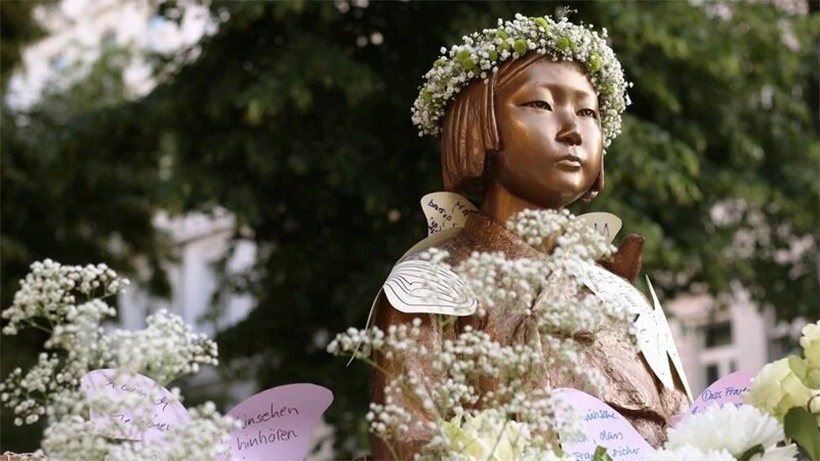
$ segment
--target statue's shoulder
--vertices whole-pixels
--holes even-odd
[[[448,264],[442,264],[431,260],[427,251],[434,248],[444,252],[455,244],[462,229],[452,228],[440,231],[427,237],[412,248],[394,265],[382,286],[381,291],[393,308],[406,313],[426,313],[462,316],[474,314],[478,305],[476,297],[458,274],[454,272]]]
[[[477,299],[468,286],[449,266],[453,261],[454,252],[460,245],[459,237],[470,214],[479,211],[469,200],[457,194],[449,192],[437,192],[428,194],[421,198],[420,203],[427,222],[428,236],[408,249],[391,270],[380,290],[393,308],[406,313],[428,313],[463,316],[473,314],[477,308]],[[446,252],[449,256],[444,259],[445,264],[439,264],[428,258],[431,248]]]

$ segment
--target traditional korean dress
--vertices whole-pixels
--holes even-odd
[[[597,397],[625,416],[648,443],[658,448],[665,440],[665,432],[669,418],[686,411],[691,403],[686,390],[682,369],[674,374],[674,386],[670,388],[664,385],[653,372],[642,353],[637,353],[622,328],[617,330],[605,328],[580,339],[584,352],[582,366],[594,368],[602,375],[605,383],[603,390]],[[439,350],[444,340],[456,338],[467,325],[484,331],[503,346],[530,340],[539,332],[525,331],[521,319],[504,314],[504,309],[488,309],[485,317],[471,316],[459,317],[451,327],[441,330],[433,324],[430,314],[405,313],[393,307],[388,299],[396,299],[395,286],[395,269],[375,303],[375,325],[384,331],[392,324],[404,324],[419,316],[423,322],[420,340],[431,350]],[[463,229],[435,246],[449,252],[449,265],[454,266],[474,252],[503,252],[508,259],[523,258],[547,258],[491,218],[477,212],[470,215]],[[396,449],[399,459],[409,459],[425,445],[434,434],[410,429],[402,438]],[[547,370],[545,375],[532,386],[581,388],[585,387],[577,378],[555,370]],[[403,357],[403,366],[432,377],[438,373],[432,369],[429,357]],[[374,371],[371,376],[370,390],[372,402],[384,403],[384,388],[389,377]],[[381,441],[374,436],[372,446],[375,459],[391,459],[393,455]],[[378,363],[392,375],[398,374],[399,364],[376,356]],[[429,415],[409,402],[400,402],[411,408],[415,418],[430,419]],[[405,256],[402,261],[413,261],[418,252]],[[460,302],[461,293],[453,293],[451,299]]]

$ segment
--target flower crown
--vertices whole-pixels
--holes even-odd
[[[442,46],[442,56],[424,76],[425,81],[412,109],[412,121],[420,129],[419,136],[438,134],[448,105],[462,89],[466,87],[475,79],[487,79],[490,73],[496,73],[500,64],[510,59],[516,59],[531,51],[551,56],[553,60],[575,61],[583,65],[593,87],[599,96],[600,111],[605,147],[621,132],[621,114],[631,102],[626,92],[627,87],[632,86],[625,81],[621,66],[613,51],[606,43],[607,33],[604,28],[600,36],[589,27],[573,24],[563,18],[558,22],[547,16],[532,18],[517,14],[513,21],[498,20],[498,27],[463,37],[463,44],[453,46],[449,51]]]

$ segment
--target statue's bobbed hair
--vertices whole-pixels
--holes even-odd
[[[442,172],[445,190],[461,194],[475,202],[482,202],[486,178],[490,177],[495,154],[502,149],[496,120],[495,101],[495,94],[517,75],[531,65],[543,59],[549,59],[548,55],[530,53],[521,58],[505,62],[497,71],[484,81],[474,81],[455,99],[448,109],[444,120],[441,141],[441,150]],[[589,191],[584,195],[583,200],[591,200],[604,187],[604,172],[602,163],[602,169]]]

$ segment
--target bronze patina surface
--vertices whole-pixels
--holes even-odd
[[[503,251],[508,258],[547,258],[505,229],[502,223],[522,209],[561,209],[576,201],[593,199],[604,186],[603,145],[596,94],[580,67],[571,62],[554,62],[547,57],[533,53],[503,65],[487,82],[475,82],[467,88],[448,110],[442,135],[442,161],[444,182],[447,190],[463,194],[482,203],[482,212],[471,215],[463,232],[438,247],[449,252],[449,263],[454,265],[476,251]],[[654,447],[663,444],[667,418],[686,410],[689,402],[681,383],[673,390],[665,389],[643,359],[630,344],[624,331],[605,330],[581,337],[585,348],[584,365],[601,371],[606,384],[600,398],[622,413]],[[423,319],[421,340],[430,351],[440,349],[443,341],[454,338],[468,325],[486,331],[503,346],[525,341],[538,333],[521,328],[522,320],[503,315],[502,310],[489,310],[485,317],[463,317],[441,331],[429,315],[405,314],[391,307],[383,295],[376,304],[375,325],[384,330],[391,325],[411,322],[415,316]],[[436,379],[436,373],[427,357],[402,356],[402,364],[376,356],[376,360],[387,375],[374,371],[371,376],[371,401],[384,403],[384,385],[402,366]],[[601,265],[631,282],[640,270],[643,238],[632,235],[625,237],[615,258]],[[404,433],[395,447],[399,459],[410,459],[434,434],[411,430]],[[555,370],[549,370],[533,386],[583,388],[582,383]],[[374,459],[393,459],[393,455],[381,441],[374,437],[372,443]],[[431,419],[416,403],[399,401],[419,419]]]

